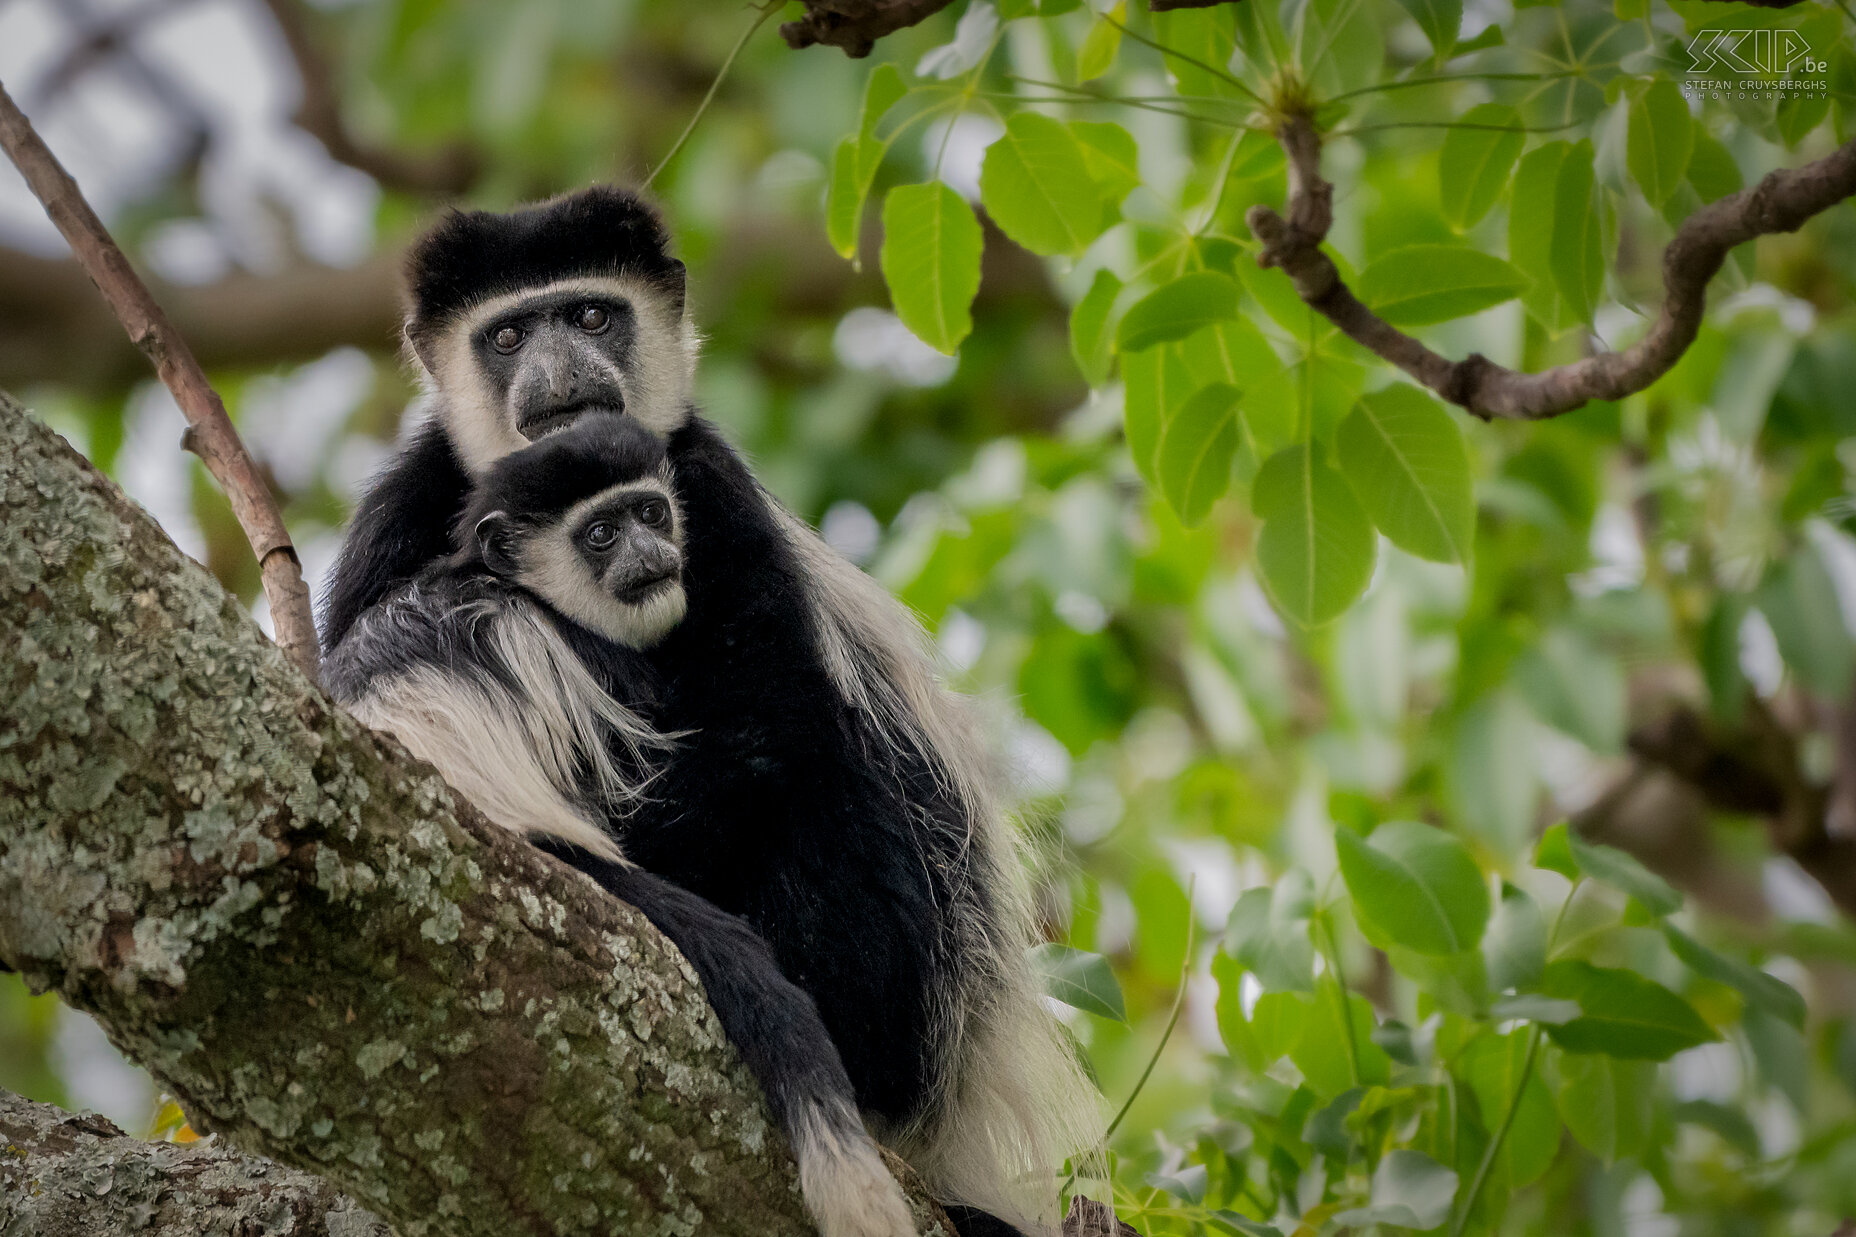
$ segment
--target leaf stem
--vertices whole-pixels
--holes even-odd
[[[1340,959],[1338,940],[1331,917],[1323,916],[1322,922],[1328,941],[1327,955],[1330,968],[1339,991],[1340,1013],[1347,1043],[1352,1084],[1360,1086],[1362,1075],[1357,1037],[1352,1018],[1349,993]]]
[[[669,151],[642,181],[640,188],[648,189],[663,170],[680,152],[709,108],[743,48],[773,13],[784,6],[784,0],[770,0],[758,8],[758,15],[736,42],[721,65],[699,105]]]
[[[1491,1171],[1492,1165],[1513,1125],[1524,1090],[1531,1077],[1539,1046],[1541,1031],[1539,1024],[1530,1024],[1529,1040],[1521,1071],[1507,1105],[1499,1129],[1495,1132],[1484,1153],[1451,1230],[1450,1237],[1462,1237],[1479,1196]]]
[[[1259,106],[1264,106],[1264,100],[1239,78],[1206,62],[1168,47],[1139,33],[1107,14],[1103,14],[1101,19],[1116,27],[1125,35],[1159,52],[1165,57],[1171,57],[1197,67],[1241,91],[1244,95]]]

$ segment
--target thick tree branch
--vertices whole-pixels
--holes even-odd
[[[1319,171],[1320,139],[1309,117],[1287,119],[1277,132],[1289,160],[1288,220],[1262,204],[1251,206],[1245,218],[1262,246],[1258,264],[1283,268],[1303,300],[1351,338],[1446,399],[1485,419],[1544,419],[1576,409],[1592,399],[1616,400],[1646,388],[1670,369],[1693,342],[1705,311],[1706,288],[1732,248],[1762,235],[1794,231],[1808,219],[1856,193],[1856,139],[1801,169],[1773,171],[1756,185],[1698,209],[1683,222],[1662,255],[1665,299],[1659,316],[1643,339],[1620,352],[1605,352],[1535,374],[1510,370],[1477,353],[1453,363],[1379,318],[1343,283],[1333,262],[1319,248],[1331,223],[1331,188]]]
[[[0,1092],[0,1231],[46,1237],[99,1237],[117,1233],[139,1237],[198,1237],[202,1234],[328,1234],[332,1237],[394,1237],[389,1226],[316,1177],[202,1142],[185,1146],[132,1139],[102,1117],[79,1116]]]
[[[150,277],[150,292],[208,372],[257,369],[318,358],[336,347],[353,346],[375,353],[390,353],[398,345],[399,254],[389,251],[353,268],[299,266],[272,275],[234,274],[207,285],[178,285]],[[115,396],[147,374],[147,361],[123,333],[76,262],[43,258],[0,248],[0,388],[53,382],[97,396]]]
[[[331,66],[310,29],[310,17],[299,0],[264,0],[298,73],[302,93],[293,119],[297,125],[321,141],[334,160],[366,173],[388,189],[435,196],[462,194],[476,183],[482,173],[482,159],[478,151],[462,141],[431,152],[411,152],[377,146],[356,140],[343,118]]]
[[[820,44],[839,47],[851,58],[868,56],[876,41],[896,31],[919,23],[947,6],[951,0],[803,0],[807,11],[799,20],[783,24],[780,33],[794,50]]]
[[[279,644],[313,682],[318,677],[320,647],[299,560],[270,491],[184,338],[177,333],[76,185],[5,91],[0,86],[0,143],[136,346],[147,355],[190,423],[183,444],[200,456],[223,490],[259,564]]]
[[[467,808],[427,766],[334,708],[261,634],[236,603],[109,482],[11,401],[0,397],[0,755],[0,963],[97,1017],[118,1047],[175,1093],[195,1128],[326,1178],[410,1237],[694,1232],[779,1237],[808,1232],[790,1156],[684,961],[634,911]],[[941,1230],[921,1211],[923,1237]]]

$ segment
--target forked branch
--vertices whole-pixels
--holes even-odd
[[[1706,288],[1732,248],[1762,235],[1794,231],[1815,215],[1856,193],[1856,139],[1803,168],[1772,172],[1755,185],[1700,208],[1684,221],[1663,253],[1664,302],[1658,317],[1642,340],[1621,351],[1601,353],[1535,374],[1506,368],[1477,353],[1453,362],[1384,321],[1354,295],[1320,246],[1332,222],[1332,187],[1319,173],[1320,138],[1307,116],[1285,120],[1276,133],[1289,159],[1288,219],[1262,204],[1251,206],[1245,218],[1261,245],[1259,265],[1283,268],[1303,301],[1356,341],[1442,397],[1485,419],[1539,420],[1561,415],[1594,399],[1617,400],[1646,388],[1673,367],[1697,336],[1706,304]]]
[[[295,550],[269,489],[198,363],[71,178],[0,85],[0,143],[130,337],[153,364],[190,424],[182,443],[201,458],[224,491],[258,561],[278,643],[313,682],[319,677],[319,648],[308,591]]]

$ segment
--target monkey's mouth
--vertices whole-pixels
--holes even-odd
[[[561,408],[549,410],[525,418],[518,422],[517,429],[526,439],[533,442],[551,433],[568,427],[576,422],[583,414],[596,413],[623,414],[624,406],[622,400],[615,403],[587,401]]]
[[[630,581],[616,587],[613,592],[615,599],[629,605],[640,605],[676,586],[680,573],[673,569],[662,574]]]

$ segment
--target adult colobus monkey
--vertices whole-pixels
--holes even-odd
[[[625,416],[665,441],[683,526],[688,616],[646,655],[662,696],[652,718],[661,729],[689,732],[649,793],[665,810],[620,826],[626,858],[744,918],[766,939],[785,974],[813,997],[874,1131],[913,1163],[938,1196],[1034,1227],[1051,1219],[1056,1163],[1091,1144],[1099,1126],[1093,1094],[1028,980],[1022,955],[1031,933],[988,769],[960,700],[939,686],[913,616],[769,498],[718,432],[689,404],[696,346],[684,310],[684,277],[655,214],[628,193],[596,188],[512,215],[451,214],[412,251],[409,339],[429,381],[430,419],[363,500],[332,581],[323,630],[337,653],[359,614],[450,550],[449,534],[475,480],[511,451],[577,421]],[[586,831],[555,829],[543,811],[498,819],[585,848]]]

